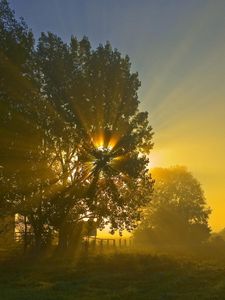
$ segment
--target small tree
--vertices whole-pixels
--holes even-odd
[[[164,168],[156,168],[152,170],[152,175],[155,180],[154,191],[151,203],[143,213],[143,220],[135,234],[137,239],[137,240],[159,245],[186,244],[200,243],[209,237],[210,229],[208,225],[208,218],[211,211],[210,209],[206,207],[206,202],[203,191],[200,184],[185,167],[176,166],[178,167]]]

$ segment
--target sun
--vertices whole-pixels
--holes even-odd
[[[97,134],[92,136],[91,140],[93,144],[94,148],[100,151],[112,151],[115,147],[121,138],[121,136],[117,133],[118,134],[110,132],[109,137],[105,132],[101,132]]]
[[[106,148],[104,145],[100,145],[96,147],[96,149],[103,152],[103,151],[107,151],[108,152],[112,150],[114,148],[110,145],[109,144]]]

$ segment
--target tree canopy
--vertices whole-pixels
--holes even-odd
[[[1,39],[0,52],[1,59],[0,72],[1,76],[0,111],[2,116],[0,137],[1,141],[1,207],[3,212],[19,213],[27,217],[31,225],[37,242],[44,240],[46,235],[55,230],[59,231],[59,237],[66,236],[71,232],[69,239],[72,239],[73,229],[84,218],[95,220],[100,228],[109,223],[112,231],[132,230],[141,216],[139,208],[149,202],[152,188],[152,180],[148,173],[148,156],[152,147],[152,130],[148,120],[148,112],[140,112],[137,92],[140,85],[137,73],[132,73],[129,56],[122,56],[118,50],[112,48],[109,42],[94,49],[86,36],[80,40],[73,36],[68,44],[52,32],[42,33],[36,45],[32,33],[23,20],[17,21],[6,0],[1,0],[0,5],[0,35]]]
[[[156,168],[151,171],[155,181],[152,201],[144,211],[144,218],[139,228],[136,233],[137,240],[159,245],[184,244],[188,245],[195,243],[199,243],[205,240],[209,237],[210,229],[208,225],[208,220],[211,210],[206,207],[206,202],[204,194],[200,184],[186,168],[181,166],[175,166],[177,167],[165,168]]]

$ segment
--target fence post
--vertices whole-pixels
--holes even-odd
[[[101,239],[100,242],[100,247],[102,251],[103,248],[103,239]]]
[[[131,248],[132,244],[132,241],[130,237],[129,241],[129,245]]]

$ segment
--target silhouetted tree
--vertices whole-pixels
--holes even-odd
[[[179,244],[190,245],[194,243],[200,243],[209,237],[210,229],[208,225],[208,218],[211,211],[210,209],[206,207],[206,202],[203,191],[200,184],[185,167],[178,167],[164,168],[156,168],[151,171],[155,180],[153,197],[151,203],[143,212],[143,219],[136,233],[136,239],[140,241],[154,244],[163,245]]]
[[[41,245],[41,238],[46,221],[43,217],[42,209],[44,198],[44,192],[49,186],[50,179],[53,175],[49,167],[48,161],[49,161],[43,137],[45,136],[45,129],[42,124],[46,114],[45,101],[40,92],[41,87],[38,80],[37,73],[33,35],[23,20],[17,21],[13,12],[10,8],[7,1],[3,0],[0,3],[0,113],[1,114],[0,123],[1,128],[0,135],[0,141],[1,145],[0,154],[1,176],[1,201],[0,205],[2,214],[8,214],[19,213],[28,216],[33,227],[37,244]]]
[[[148,154],[152,146],[152,130],[148,123],[148,114],[138,110],[137,90],[140,84],[136,74],[130,73],[130,63],[128,57],[123,58],[117,50],[113,50],[108,42],[105,46],[99,46],[96,50],[92,50],[87,37],[78,42],[73,36],[69,45],[65,45],[60,38],[52,34],[42,34],[39,41],[37,55],[38,59],[40,79],[43,85],[42,93],[58,118],[55,123],[49,114],[49,124],[50,140],[54,147],[53,153],[59,167],[59,178],[63,178],[63,189],[54,195],[53,205],[54,209],[50,219],[64,240],[70,223],[75,228],[74,223],[82,217],[87,217],[86,213],[93,218],[97,219],[100,227],[109,221],[113,230],[132,229],[139,215],[138,206],[149,200],[149,196],[142,196],[147,185],[150,190],[152,184],[147,175]]]
[[[51,231],[55,230],[59,231],[59,246],[63,248],[76,243],[77,231],[73,228],[78,228],[82,219],[87,218],[95,219],[100,227],[110,222],[112,232],[117,229],[121,232],[124,228],[132,230],[140,216],[139,207],[144,205],[149,201],[152,182],[147,170],[148,156],[152,146],[152,129],[148,122],[148,113],[139,111],[137,91],[140,85],[137,73],[131,73],[129,57],[122,57],[118,50],[113,50],[108,42],[93,50],[86,36],[79,41],[73,36],[69,44],[64,43],[59,37],[51,33],[42,33],[35,50],[33,36],[23,20],[17,21],[6,0],[1,0],[0,7],[1,44],[0,48],[1,62],[0,71],[1,77],[0,106],[2,117],[1,122],[1,166],[2,208],[25,215],[32,227],[38,248],[45,241]]]

